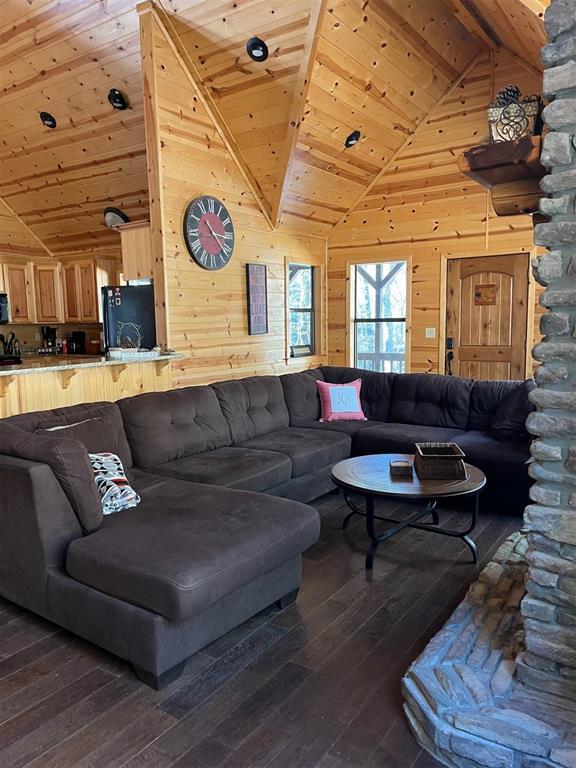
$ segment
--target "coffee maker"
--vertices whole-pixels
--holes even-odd
[[[86,331],[74,331],[71,335],[67,337],[68,353],[71,354],[75,354],[86,355]]]
[[[41,346],[38,350],[38,354],[57,354],[57,328],[49,326],[41,326]]]

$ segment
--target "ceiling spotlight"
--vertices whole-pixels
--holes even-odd
[[[269,52],[267,45],[264,41],[257,37],[252,37],[247,41],[246,50],[249,56],[255,61],[261,62],[264,61],[268,58]]]
[[[121,209],[114,207],[106,207],[104,210],[104,221],[107,227],[113,229],[118,226],[129,222],[129,218]]]
[[[347,137],[344,143],[345,147],[349,148],[357,144],[361,137],[360,131],[355,130]]]
[[[42,110],[39,114],[41,122],[43,123],[43,125],[52,129],[56,128],[57,124],[56,119],[49,113]]]
[[[109,91],[108,95],[108,99],[110,103],[114,108],[119,110],[123,110],[127,109],[129,105],[126,96],[119,90],[114,88]]]

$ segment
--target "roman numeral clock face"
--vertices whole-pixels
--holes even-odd
[[[218,270],[225,266],[231,259],[234,247],[234,228],[229,213],[223,204],[216,198],[209,196],[202,196],[191,201],[185,211],[183,226],[184,239],[188,250],[193,260],[202,267],[209,270]]]

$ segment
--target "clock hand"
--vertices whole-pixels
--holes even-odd
[[[213,230],[209,222],[207,221],[205,222],[209,229],[211,234],[218,240],[221,241],[225,240],[225,237],[222,235],[220,235]]]

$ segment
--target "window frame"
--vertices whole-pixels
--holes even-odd
[[[290,359],[302,357],[310,357],[316,355],[316,291],[317,269],[315,265],[296,261],[287,263],[287,276],[288,274],[286,297],[287,295],[287,306],[288,328],[287,334],[289,355]],[[310,270],[310,306],[294,308],[290,306],[290,275],[291,267],[297,267]],[[294,354],[293,347],[298,346],[291,343],[291,330],[292,332],[291,320],[292,312],[310,315],[310,352],[303,354]]]
[[[410,298],[410,260],[406,258],[397,259],[395,258],[368,262],[364,261],[351,264],[351,278],[350,282],[353,288],[351,306],[351,365],[358,368],[363,368],[358,359],[357,329],[359,324],[366,323],[371,323],[377,326],[387,323],[404,323],[405,331],[404,354],[403,353],[404,372],[409,371],[409,356],[410,352],[409,345],[410,341],[409,326]],[[400,270],[404,265],[406,271],[405,313],[403,317],[373,317],[361,318],[357,317],[358,279],[359,269],[368,266],[379,266],[392,263],[397,264]],[[388,277],[393,276],[389,273]]]

